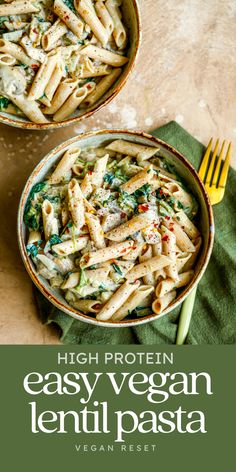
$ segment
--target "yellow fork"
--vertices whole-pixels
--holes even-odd
[[[217,140],[211,157],[213,139],[211,138],[200,166],[199,173],[198,171],[199,176],[203,182],[207,191],[212,205],[219,203],[223,198],[225,190],[227,179],[232,149],[232,143],[229,143],[225,159],[222,163],[225,145],[225,141],[223,141],[218,159],[217,158],[217,153],[219,146],[219,138]],[[197,285],[185,300],[182,305],[179,321],[176,342],[176,344],[181,345],[185,342],[189,328],[194,304],[197,289]]]

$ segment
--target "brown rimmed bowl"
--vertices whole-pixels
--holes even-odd
[[[123,0],[123,11],[124,21],[129,33],[129,42],[130,44],[127,56],[129,57],[129,62],[124,66],[120,76],[116,82],[101,99],[92,106],[85,109],[76,111],[71,117],[61,122],[52,122],[40,124],[36,124],[30,121],[28,118],[15,115],[0,111],[0,122],[11,126],[31,130],[35,130],[56,129],[70,125],[76,124],[82,120],[91,116],[96,112],[111,102],[113,98],[115,98],[124,86],[134,67],[140,47],[142,34],[141,31],[141,26],[140,13],[137,0]]]
[[[170,145],[152,136],[145,133],[125,130],[101,130],[80,135],[72,138],[61,144],[51,151],[37,166],[29,178],[26,184],[21,197],[18,213],[18,238],[21,255],[26,268],[33,282],[47,299],[59,309],[76,319],[98,326],[111,327],[122,327],[135,326],[156,320],[165,316],[172,310],[182,303],[194,287],[198,284],[206,269],[212,251],[214,235],[214,227],[212,207],[205,189],[196,171],[186,158]],[[203,239],[202,248],[195,269],[195,274],[189,285],[182,290],[174,301],[160,315],[152,314],[148,316],[130,320],[124,320],[117,322],[99,321],[75,309],[69,305],[63,297],[59,290],[51,287],[47,280],[37,274],[36,269],[26,251],[26,247],[27,229],[23,220],[24,211],[28,196],[32,188],[35,184],[44,180],[49,171],[60,159],[66,150],[78,146],[82,148],[104,146],[114,139],[123,139],[137,143],[160,148],[161,153],[165,156],[166,160],[175,167],[177,172],[190,189],[199,203],[198,223]]]

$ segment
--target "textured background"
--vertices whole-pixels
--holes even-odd
[[[202,142],[206,144],[211,136],[231,139],[235,144],[236,136],[236,105],[235,101],[236,79],[236,0],[168,0],[164,2],[160,0],[139,0],[141,9],[143,32],[143,41],[136,69],[121,93],[110,105],[82,124],[54,131],[29,132],[0,125],[0,218],[0,344],[58,344],[58,333],[51,327],[42,326],[37,316],[33,298],[31,281],[26,273],[20,258],[16,237],[16,218],[18,203],[25,181],[35,166],[46,153],[59,143],[79,133],[98,128],[124,128],[149,130],[174,119]],[[236,155],[234,154],[232,163],[236,168]]]

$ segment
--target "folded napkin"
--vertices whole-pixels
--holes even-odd
[[[235,216],[236,202],[236,172],[230,167],[226,191],[223,201],[218,205],[214,206],[214,212],[216,231],[214,247],[210,262],[204,275],[199,284],[190,329],[185,343],[189,344],[236,344],[236,275],[235,271],[236,255],[235,241],[236,237],[236,220]],[[174,344],[176,336],[179,315],[181,306],[159,320],[132,328],[114,328],[98,327],[75,320],[53,306],[35,289],[37,305],[42,321],[48,323],[56,323],[62,331],[61,341],[66,344]],[[205,147],[174,121],[151,132],[152,134],[173,146],[178,150],[198,169],[205,150]]]

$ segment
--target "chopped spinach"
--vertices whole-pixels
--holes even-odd
[[[49,243],[51,248],[54,245],[61,243],[62,241],[58,235],[57,234],[53,234],[50,238]]]
[[[33,257],[36,257],[38,253],[38,247],[34,244],[28,244],[26,247],[26,249],[27,253]]]
[[[25,209],[24,218],[24,222],[28,228],[35,231],[39,229],[40,218],[40,214],[38,210],[30,203],[26,210]]]
[[[46,193],[42,196],[43,200],[47,199],[48,200],[52,203],[58,203],[62,200],[61,199],[60,195],[51,196],[46,194]]]
[[[40,209],[41,209],[40,205],[36,204],[35,206],[32,205],[32,201],[36,193],[38,193],[45,187],[46,183],[47,182],[41,182],[34,185],[31,190],[26,203],[24,214],[24,222],[28,228],[33,230],[37,230],[39,229],[40,217]]]
[[[109,184],[110,185],[111,185],[114,179],[114,174],[110,172],[108,173],[106,173],[103,178],[105,182]]]
[[[69,9],[73,11],[75,13],[76,13],[76,9],[75,9],[73,0],[63,0],[63,1]]]
[[[79,283],[75,288],[75,290],[78,290],[83,287],[87,285],[88,284],[88,280],[85,275],[85,270],[83,269],[81,269],[80,275],[80,279]]]
[[[111,264],[114,270],[121,276],[123,276],[123,274],[120,268],[116,263],[113,263]]]
[[[138,204],[137,203],[136,198],[132,195],[130,195],[126,192],[121,190],[121,191],[117,200],[118,204],[122,210],[123,209],[130,208],[134,210],[136,209]]]
[[[144,184],[143,186],[138,189],[134,192],[134,196],[137,198],[142,197],[148,197],[149,194],[151,190],[151,188],[149,184]]]
[[[151,307],[145,307],[139,306],[130,312],[129,310],[129,317],[132,318],[143,316],[147,316],[153,313]]]
[[[6,98],[2,96],[0,96],[0,111],[2,111],[6,108],[7,108],[10,102],[11,101]]]
[[[99,292],[101,293],[107,291],[107,288],[106,287],[103,283],[99,285]]]
[[[166,203],[173,209],[176,202],[176,199],[172,196],[168,194],[165,194],[161,188],[158,188],[156,191],[156,196],[157,200],[162,201],[164,201]]]
[[[121,182],[127,182],[128,178],[128,177],[123,174],[120,169],[119,169],[114,172],[110,172],[106,173],[104,177],[104,181],[108,183],[110,186],[114,181],[115,179],[119,180]]]

